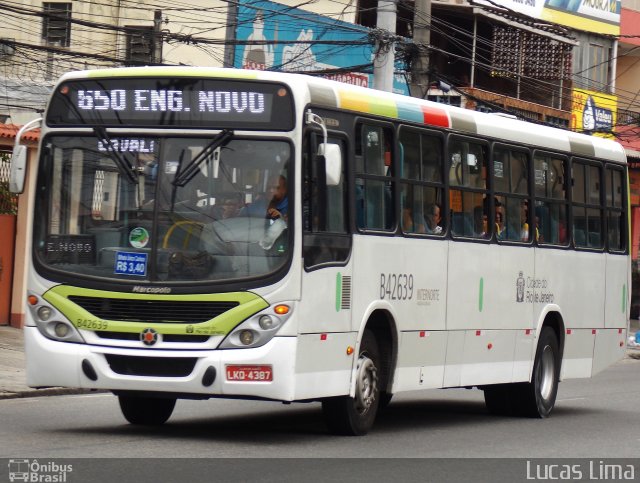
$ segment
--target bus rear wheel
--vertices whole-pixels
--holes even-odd
[[[527,383],[501,384],[484,387],[485,403],[490,413],[498,415],[512,415],[536,418],[545,418],[549,416],[555,404],[559,380],[560,361],[558,341],[554,330],[549,327],[544,327],[539,338],[531,381]]]
[[[128,422],[135,425],[155,426],[164,424],[170,417],[174,409],[176,402],[176,398],[162,398],[119,395],[118,397],[121,410],[123,415]]]
[[[553,329],[549,327],[544,327],[541,332],[537,347],[532,376],[532,380],[528,383],[518,385],[516,396],[517,405],[516,409],[519,414],[523,416],[537,418],[547,418],[554,407],[558,389],[560,368],[559,346],[557,337]]]
[[[335,434],[358,436],[366,434],[373,425],[380,402],[380,388],[379,379],[380,357],[377,342],[372,332],[365,329],[356,368],[356,378],[355,397],[345,396],[323,399],[322,406],[325,421],[330,431]]]

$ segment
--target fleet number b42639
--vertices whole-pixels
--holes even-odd
[[[411,300],[414,292],[414,279],[413,274],[399,273],[390,273],[388,274],[380,273],[380,299],[397,300]]]

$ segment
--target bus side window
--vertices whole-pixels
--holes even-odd
[[[590,162],[579,160],[572,160],[572,200],[573,230],[575,246],[598,249],[602,247],[603,240],[602,233],[602,214],[600,194],[601,178],[601,167]]]
[[[414,233],[430,235],[444,235],[447,226],[442,219],[443,194],[444,190],[442,178],[443,149],[441,136],[437,133],[401,127],[399,138],[399,174],[400,182],[399,187],[402,218],[401,228],[404,233]]]
[[[605,187],[607,215],[607,235],[609,251],[624,251],[626,247],[626,216],[624,210],[623,195],[624,197],[624,172],[620,169],[616,169],[608,166],[606,170],[606,183]]]
[[[558,245],[567,245],[569,240],[568,231],[568,192],[566,188],[566,160],[560,157],[537,152],[534,156],[535,213],[539,222],[538,230],[539,234],[538,243]]]
[[[454,236],[489,239],[492,235],[492,221],[493,217],[489,212],[489,203],[484,202],[488,197],[487,172],[488,148],[485,142],[452,136],[449,139],[449,177],[451,188],[449,192],[449,205],[451,213],[451,231]]]
[[[358,228],[377,230],[391,230],[395,224],[393,196],[393,186],[391,178],[393,167],[393,137],[390,129],[372,125],[363,124],[356,128],[357,135],[356,142],[356,184],[355,188],[356,202],[356,221]]]

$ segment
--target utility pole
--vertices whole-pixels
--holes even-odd
[[[383,91],[392,92],[393,84],[395,61],[395,43],[394,39],[396,31],[396,3],[392,0],[378,0],[377,17],[377,27],[379,31],[388,32],[389,37],[378,39],[376,45],[376,54],[374,60],[374,88]]]
[[[426,98],[429,86],[429,53],[431,22],[431,0],[415,0],[415,8],[413,26],[413,38],[414,44],[417,48],[417,54],[412,63],[411,90],[412,97]]]
[[[238,2],[229,2],[227,6],[226,39],[229,40],[237,40],[238,7]],[[233,68],[234,66],[235,52],[236,48],[233,42],[226,42],[225,45],[223,67]]]
[[[163,41],[162,32],[162,10],[155,10],[154,13],[153,41],[152,48],[152,58],[154,64],[162,64],[162,45]]]

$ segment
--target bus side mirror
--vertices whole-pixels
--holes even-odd
[[[19,194],[23,193],[26,173],[27,153],[27,147],[23,145],[17,144],[14,147],[11,160],[10,170],[9,189],[12,193]]]
[[[335,186],[339,185],[341,181],[342,165],[341,147],[337,144],[321,143],[318,149],[318,154],[325,157],[325,163],[326,185],[329,186]]]
[[[27,158],[28,151],[27,146],[21,144],[21,139],[24,133],[39,127],[42,120],[42,118],[38,118],[27,123],[17,132],[11,160],[9,185],[9,189],[12,193],[21,194],[24,190],[24,185],[26,176]]]

